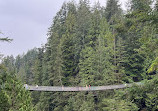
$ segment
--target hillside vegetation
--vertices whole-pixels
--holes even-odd
[[[80,0],[78,4],[77,4],[72,1],[63,3],[61,8],[53,19],[52,23],[48,31],[48,39],[46,44],[40,48],[37,48],[30,50],[24,55],[20,55],[15,58],[12,56],[5,57],[2,62],[11,75],[14,75],[25,84],[33,85],[56,86],[96,86],[113,85],[143,81],[144,85],[140,86],[135,85],[131,88],[124,89],[103,91],[87,92],[31,92],[33,107],[38,111],[158,111],[158,41],[158,1],[146,0],[130,0],[128,10],[125,14],[120,6],[118,0],[108,0],[106,6],[101,7],[98,2],[94,6],[90,6],[89,0]]]

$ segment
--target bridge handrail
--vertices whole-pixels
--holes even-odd
[[[106,90],[115,89],[119,89],[123,88],[132,87],[132,85],[137,84],[137,85],[141,85],[144,83],[138,82],[136,83],[125,84],[115,85],[100,86],[81,87],[68,87],[62,86],[64,87],[60,86],[36,86],[38,85],[34,86],[25,84],[24,87],[26,90],[35,91],[93,91]]]

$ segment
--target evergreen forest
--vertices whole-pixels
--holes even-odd
[[[78,4],[73,1],[65,2],[57,13],[48,29],[47,37],[47,43],[39,48],[35,48],[30,50],[25,54],[14,57],[12,55],[1,58],[2,61],[0,65],[0,111],[158,111],[158,0],[128,0],[128,7],[127,11],[122,10],[119,0],[107,0],[106,6],[101,6],[99,2],[97,2],[92,6],[88,0],[79,0]],[[50,92],[28,91],[24,89],[23,85],[26,84],[30,85],[49,86],[98,86],[115,85],[128,83],[132,83],[135,82],[142,82],[143,86],[135,85],[129,88],[115,90],[97,91],[73,92]],[[0,38],[0,42],[5,41],[12,41],[8,38]]]

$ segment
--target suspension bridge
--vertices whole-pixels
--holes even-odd
[[[100,86],[96,86],[80,87],[73,87],[57,86],[37,86],[39,85],[34,86],[25,84],[24,86],[26,90],[35,91],[53,91],[51,92],[56,91],[56,92],[58,91],[65,92],[63,91],[67,92],[65,91],[69,92],[67,91],[71,92],[78,91],[102,91],[116,89],[120,89],[124,88],[131,87],[134,85],[141,85],[144,83],[138,82],[136,83],[125,84],[115,85]]]

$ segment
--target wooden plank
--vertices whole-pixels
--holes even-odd
[[[126,84],[116,85],[101,86],[82,87],[67,87],[53,86],[35,86],[27,85],[25,84],[24,86],[26,90],[35,91],[72,91],[70,92],[75,91],[93,91],[106,90],[115,89],[119,89],[123,88],[130,87],[134,84],[140,85],[143,84],[139,82],[137,83]]]

